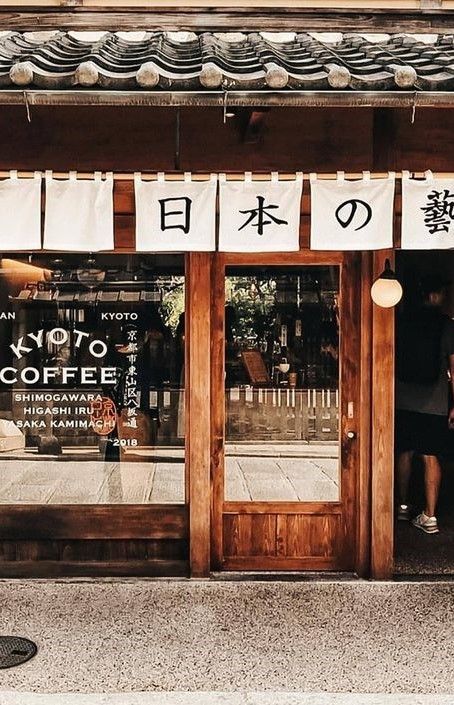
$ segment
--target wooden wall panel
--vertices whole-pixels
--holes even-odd
[[[2,561],[14,561],[19,562],[43,560],[82,561],[104,561],[169,559],[170,560],[188,560],[188,540],[141,540],[135,539],[109,540],[40,540],[36,538],[27,540],[20,539],[5,541],[0,541],[0,570]]]
[[[148,576],[152,577],[188,575],[188,540],[183,540],[12,540],[0,542],[0,578],[87,576]]]
[[[414,123],[411,122],[411,109],[342,108],[273,108],[263,114],[262,128],[252,143],[246,133],[247,112],[224,123],[221,108],[181,108],[180,155],[176,154],[176,108],[31,107],[31,123],[27,119],[25,108],[4,106],[0,112],[0,169],[102,170],[127,171],[185,170],[200,171],[288,170],[347,171],[400,169],[451,171],[454,152],[454,110],[422,108],[416,110]]]
[[[263,127],[256,142],[250,143],[245,135],[248,112],[223,124],[223,111],[219,108],[180,108],[180,158],[176,153],[176,109],[162,108],[53,107],[32,107],[30,124],[24,107],[2,107],[0,114],[0,169],[28,169],[79,170],[108,169],[116,171],[197,170],[307,170],[330,171],[340,169],[351,170],[372,168],[372,141],[373,113],[371,109],[345,109],[277,108],[264,113]]]
[[[202,123],[200,110],[182,109],[181,156],[181,169],[186,170],[211,170],[215,171],[230,170],[317,170],[321,171],[367,169],[372,167],[372,110],[336,109],[338,110],[278,108],[264,113],[263,126],[256,142],[248,143],[245,139],[246,124],[248,117],[247,111],[242,111],[239,117],[230,119],[224,125],[222,111],[218,109],[204,109]]]
[[[33,539],[38,540],[81,539],[182,539],[188,536],[188,523],[187,508],[183,505],[38,505],[21,504],[23,505],[4,505],[0,512],[0,540],[15,540]]]
[[[101,107],[81,110],[75,107],[41,108],[31,107],[31,122],[28,122],[25,108],[11,108],[2,106],[0,113],[0,168],[70,170],[113,170],[117,171],[152,170],[168,170],[174,168],[175,130],[175,110],[163,108],[152,110],[145,108],[117,108]]]
[[[376,132],[381,136],[375,150],[374,168],[378,170],[384,169],[399,170],[406,169],[419,172],[429,169],[436,171],[453,172],[454,146],[454,111],[447,109],[416,109],[413,124],[411,120],[412,115],[411,110],[399,109],[401,110],[380,111],[381,128],[377,127]]]

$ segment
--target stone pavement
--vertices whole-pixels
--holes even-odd
[[[331,694],[323,693],[301,694],[278,692],[254,693],[157,693],[101,694],[62,694],[46,695],[18,693],[0,693],[0,705],[452,705],[452,695],[423,695],[405,694],[395,695]]]
[[[0,671],[0,705],[105,705],[221,705],[401,705],[454,703],[454,582],[423,583],[376,583],[361,581],[269,581],[107,580],[0,581],[0,633],[26,636],[38,643],[38,655],[21,667]],[[63,693],[86,694],[78,699]],[[44,694],[59,694],[52,699]],[[87,697],[96,693],[108,696]]]

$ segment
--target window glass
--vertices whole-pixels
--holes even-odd
[[[28,256],[7,254],[1,259],[0,276],[0,503],[184,503],[184,264],[182,256],[95,255],[47,254]]]
[[[337,267],[320,266],[269,268],[227,269],[225,322],[226,336],[226,499],[232,501],[339,501],[339,313],[338,309],[339,271]]]

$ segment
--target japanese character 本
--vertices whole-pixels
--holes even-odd
[[[449,188],[438,191],[434,189],[427,196],[427,204],[421,208],[424,214],[424,222],[431,235],[442,232],[447,233],[451,224],[454,220],[454,193],[449,192]]]
[[[287,221],[272,214],[269,211],[278,209],[281,206],[272,204],[268,205],[265,205],[265,198],[262,196],[256,196],[258,205],[254,208],[247,210],[241,210],[240,213],[249,216],[238,230],[240,231],[249,225],[257,228],[258,235],[263,235],[264,231],[264,226],[269,225],[274,223],[278,225],[288,225]]]

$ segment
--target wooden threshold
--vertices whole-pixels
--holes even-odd
[[[276,570],[297,571],[301,571],[308,570],[312,571],[325,570],[344,570],[344,567],[339,560],[334,557],[316,556],[291,557],[269,556],[229,556],[224,558],[222,569],[228,571],[272,571]]]
[[[424,33],[454,34],[454,16],[452,12],[437,7],[423,10],[411,9],[371,8],[358,11],[353,8],[313,8],[289,6],[259,7],[218,7],[214,6],[184,7],[149,7],[140,9],[136,7],[104,7],[62,6],[58,8],[42,6],[19,7],[13,5],[0,8],[0,28],[19,31],[70,30],[113,31],[117,30],[130,31],[160,30],[169,31],[187,30],[206,31],[295,31],[355,32]]]
[[[186,505],[34,505],[22,504],[20,505],[3,505],[0,509],[0,540],[22,540],[26,539],[41,540],[80,539],[183,539],[188,537],[188,511]]]

